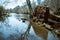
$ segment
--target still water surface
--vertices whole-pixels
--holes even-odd
[[[5,18],[4,22],[1,22],[0,20],[0,40],[22,40],[20,39],[22,34],[24,34],[25,33],[27,29],[29,24],[30,24],[30,22],[26,20],[25,22],[22,22],[21,18],[25,18],[29,19],[29,15],[25,14],[22,14],[10,13],[8,17],[6,18]],[[29,34],[26,35],[28,37],[24,39],[26,40],[43,40],[43,38],[37,34],[36,33],[34,30],[35,29],[31,26],[29,33]],[[48,34],[47,40],[60,40],[56,35],[54,36],[49,30],[48,32],[47,36]],[[43,31],[43,33],[44,33],[44,32]],[[23,35],[23,36],[24,36],[24,35]]]

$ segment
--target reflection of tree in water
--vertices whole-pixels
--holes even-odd
[[[5,40],[5,39],[2,32],[0,32],[0,40]]]
[[[10,34],[10,36],[6,39],[9,40],[19,40],[19,36],[16,34]]]
[[[48,10],[50,9],[45,9],[45,7],[42,6],[42,7],[39,7],[34,10],[34,14],[31,16],[30,24],[26,32],[26,34],[23,34],[27,36],[28,35],[27,32],[29,33],[31,27],[31,24],[36,34],[39,36],[41,36],[44,40],[47,40],[47,37],[48,37],[48,31],[51,31],[52,33],[53,33],[53,35],[56,33],[52,32],[53,31],[53,28],[49,29],[51,26],[47,24],[44,27],[43,24],[42,24],[42,26],[41,26],[41,21],[42,23],[48,23],[48,16],[47,15],[49,15],[49,11]],[[23,35],[21,37],[22,40],[24,40],[23,37],[22,37]],[[39,20],[39,19],[45,19],[42,21],[42,20]],[[47,13],[46,11],[48,11]],[[45,18],[47,18],[46,20]],[[38,9],[36,10],[36,9]],[[39,10],[41,10],[39,11]],[[38,16],[38,15],[40,15]],[[45,15],[43,16],[43,15]],[[38,24],[40,24],[38,25]],[[46,26],[46,28],[45,27]],[[46,29],[48,29],[46,30]],[[24,37],[26,37],[24,36]],[[40,9],[39,9],[40,8]],[[41,14],[42,14],[42,15]],[[42,17],[41,17],[42,16]],[[36,21],[37,20],[37,21]],[[44,22],[43,21],[44,21]],[[39,25],[40,25],[40,26]],[[41,27],[40,27],[41,26]],[[27,34],[27,35],[26,34]],[[28,39],[28,38],[27,39]]]
[[[44,13],[46,13],[46,8],[41,6],[41,7],[39,6],[35,8],[34,12],[33,12],[33,15],[31,17],[30,23],[26,32],[25,32],[25,34],[24,34],[25,36],[24,36],[24,39],[26,37],[27,40],[29,39],[27,37],[29,33],[32,24],[34,30],[37,35],[41,35],[44,40],[47,40],[47,34],[49,33],[44,28],[38,27],[38,25],[35,24],[39,22],[41,23],[42,22],[43,23],[44,20],[43,21],[39,19],[43,19],[46,18],[43,15],[45,15]],[[41,13],[42,15],[40,15]],[[35,20],[34,22],[33,20]],[[36,20],[38,21],[36,22]],[[40,10],[40,9],[42,9]],[[22,38],[22,36],[21,37]],[[49,14],[49,13],[48,13]],[[46,14],[47,15],[47,14]],[[42,16],[42,17],[41,16]],[[36,17],[36,18],[35,17]],[[34,18],[35,18],[35,19]],[[47,18],[48,19],[48,18]],[[44,33],[43,33],[44,32]],[[27,33],[28,33],[28,34]]]

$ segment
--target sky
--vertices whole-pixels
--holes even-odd
[[[3,1],[1,0],[0,3],[1,3],[1,1],[3,2],[2,3],[5,8],[5,9],[9,9],[12,8],[12,9],[19,5],[19,6],[23,6],[24,2],[26,2],[26,0],[4,0]],[[36,2],[38,0],[30,0],[31,2],[34,1]],[[3,4],[4,1],[6,1],[8,2],[6,2]]]
[[[25,0],[6,0],[8,1],[4,3],[3,6],[7,9],[13,8],[12,9],[18,5],[21,6],[23,6],[23,3],[27,1]],[[1,4],[1,0],[0,2]]]
[[[2,5],[6,8],[4,9],[8,9],[12,8],[12,9],[19,5],[19,6],[23,6],[24,2],[26,2],[26,0],[0,0],[0,5]],[[36,5],[38,4],[37,1],[38,0],[31,0],[30,0],[32,4],[32,1],[33,1],[37,4]],[[41,0],[42,3],[44,0]]]

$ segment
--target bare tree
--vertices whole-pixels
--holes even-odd
[[[39,5],[40,5],[40,1],[42,0],[37,0],[38,4]]]
[[[31,5],[30,0],[26,0],[28,6],[31,14],[32,11],[32,9]]]

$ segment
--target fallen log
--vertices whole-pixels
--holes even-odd
[[[49,14],[49,18],[58,22],[60,22],[60,17],[56,16],[58,15]]]

